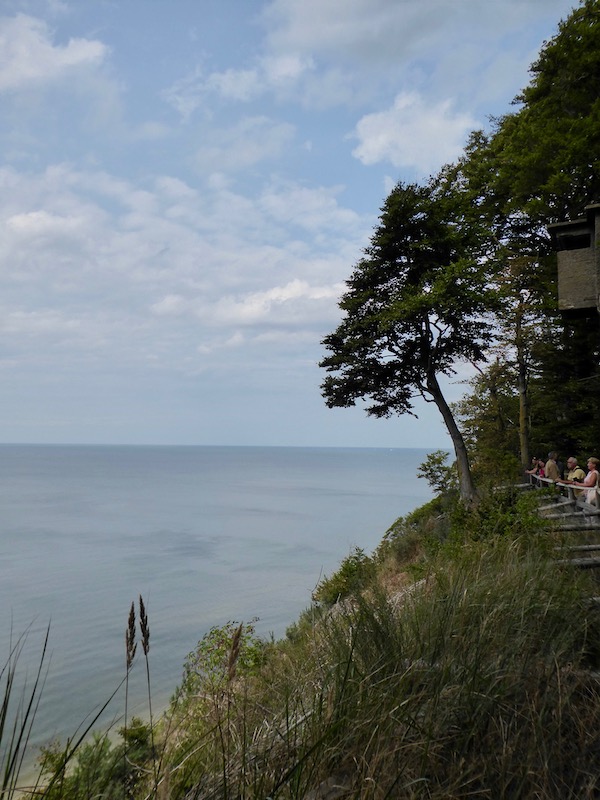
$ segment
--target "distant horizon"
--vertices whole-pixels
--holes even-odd
[[[330,449],[371,450],[430,450],[433,448],[426,446],[395,446],[373,445],[305,445],[271,444],[225,444],[195,443],[191,444],[173,443],[146,443],[116,442],[108,443],[86,442],[0,442],[0,447],[108,447],[171,448],[182,447],[197,448],[201,447],[210,448],[285,449],[321,449],[326,450]],[[432,449],[447,450],[448,448],[441,445]]]

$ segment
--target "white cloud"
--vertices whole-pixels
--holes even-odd
[[[339,0],[274,0],[263,7],[262,18],[266,31],[265,39],[249,54],[245,64],[207,72],[198,67],[165,91],[162,96],[178,111],[184,121],[189,121],[197,110],[202,110],[208,118],[223,104],[235,102],[249,103],[272,99],[299,102],[306,108],[321,109],[345,105],[352,107],[389,96],[390,91],[433,91],[438,101],[451,93],[463,103],[485,100],[486,91],[481,86],[481,67],[494,74],[497,80],[492,96],[488,93],[488,114],[490,102],[506,102],[512,98],[515,71],[522,71],[525,55],[542,43],[534,40],[525,49],[523,44],[532,21],[539,19],[541,6],[550,21],[555,19],[555,9],[564,6],[564,0],[529,0],[505,0],[491,4],[473,0],[450,3],[445,0],[428,0],[424,3],[390,0],[346,0],[341,14]],[[496,70],[493,63],[484,63],[498,55],[498,40],[504,36],[502,59],[508,68]]]
[[[147,121],[133,128],[130,133],[130,138],[134,141],[157,141],[165,138],[170,134],[170,129],[164,124],[156,122]]]
[[[387,160],[396,167],[414,167],[426,174],[455,159],[461,151],[469,131],[477,127],[477,121],[468,114],[453,111],[452,102],[448,100],[437,104],[428,103],[416,93],[402,93],[397,96],[392,107],[384,111],[366,115],[357,124],[355,134],[360,143],[353,151],[353,155],[366,165],[370,165]]]
[[[311,72],[315,67],[314,60],[310,57],[302,57],[296,54],[290,53],[275,55],[269,55],[261,59],[261,66],[264,73],[266,85],[270,87],[281,87],[297,81],[308,72]]]
[[[196,155],[196,163],[204,171],[217,171],[225,173],[248,168],[262,161],[278,159],[293,140],[295,133],[294,125],[284,122],[277,122],[263,116],[241,118],[236,125],[225,130],[212,129],[208,142],[198,149]]]
[[[349,267],[365,234],[366,221],[339,205],[335,189],[309,188],[289,183],[268,184],[254,200],[234,192],[228,182],[216,181],[199,192],[180,179],[165,174],[141,186],[105,172],[82,171],[62,163],[39,173],[20,174],[14,169],[0,170],[0,294],[4,303],[4,345],[7,358],[27,340],[36,351],[35,358],[54,363],[53,342],[78,360],[88,347],[96,359],[101,352],[115,364],[151,362],[155,368],[190,373],[200,346],[205,360],[225,344],[229,350],[257,346],[257,337],[284,331],[316,344],[337,318],[337,302]],[[297,236],[289,238],[288,226],[298,227]],[[306,239],[299,238],[304,229],[310,232]],[[241,367],[251,369],[252,359]]]
[[[259,68],[250,68],[242,69],[230,68],[223,71],[216,71],[205,75],[200,67],[196,67],[193,71],[176,82],[161,93],[162,98],[172,106],[180,115],[183,121],[187,123],[197,110],[203,110],[208,112],[211,100],[215,97],[225,100],[239,101],[247,103],[256,99],[265,92],[266,88],[264,76]]]
[[[247,103],[257,100],[269,92],[281,93],[296,85],[305,74],[313,69],[314,65],[310,57],[302,57],[291,54],[268,54],[253,59],[251,66],[244,68],[231,68],[205,74],[199,67],[164,91],[161,96],[178,112],[184,122],[188,122],[196,111],[201,110],[210,116],[213,100]]]
[[[19,14],[14,17],[0,17],[0,91],[17,90],[33,85],[47,84],[62,78],[71,72],[84,66],[100,64],[105,58],[108,51],[107,47],[99,41],[72,37],[65,46],[55,46],[51,40],[51,32],[44,21],[23,14]]]
[[[205,295],[194,296],[177,294],[169,294],[150,306],[151,313],[161,317],[195,317],[205,326],[229,329],[243,327],[259,328],[263,326],[282,328],[312,327],[315,321],[329,319],[344,286],[341,282],[328,285],[314,285],[303,279],[295,278],[285,284],[254,292],[241,292],[235,295],[222,294],[211,298]]]
[[[291,353],[306,357],[307,348],[312,352],[316,342],[314,330],[293,330],[277,328],[257,332],[247,328],[243,332],[239,330],[225,337],[217,336],[206,339],[198,346],[197,351],[204,356],[208,356],[219,351],[226,350],[243,349],[260,354],[260,362],[263,369],[266,363],[265,358],[272,359],[275,354],[289,362]],[[310,358],[310,364],[314,366],[314,360]]]
[[[345,231],[349,232],[361,224],[357,213],[338,204],[336,194],[341,193],[341,188],[308,187],[285,181],[272,184],[260,196],[260,205],[276,221],[287,224],[291,223],[315,234],[321,229]]]
[[[70,318],[60,311],[54,309],[29,311],[13,310],[1,315],[0,320],[0,329],[5,335],[22,336],[40,335],[44,337],[60,334],[71,333],[77,330],[82,325],[80,320]]]
[[[565,8],[565,0],[500,0],[492,3],[479,0],[427,0],[421,3],[404,0],[345,0],[342,13],[339,0],[273,0],[264,8],[263,19],[267,30],[266,45],[271,55],[293,54],[297,58],[311,61],[313,71],[305,74],[301,87],[303,100],[309,107],[322,108],[369,102],[388,96],[390,91],[424,91],[438,99],[453,95],[464,105],[483,104],[485,114],[497,113],[498,103],[503,109],[513,96],[515,75],[522,75],[544,39],[539,33],[541,20],[546,20],[548,32],[554,29],[559,15]],[[494,84],[487,84],[482,79],[482,69],[494,76]],[[503,68],[496,68],[496,59],[503,64]]]
[[[78,230],[82,222],[80,218],[72,216],[63,216],[42,210],[38,210],[14,215],[6,219],[6,227],[16,232],[23,234],[27,237],[70,234]]]
[[[276,50],[302,52],[309,50],[319,53],[343,50],[361,43],[363,46],[374,39],[381,42],[381,34],[397,32],[398,18],[402,19],[414,4],[401,4],[387,0],[346,0],[341,14],[338,0],[275,0],[266,8],[264,16],[271,28],[269,38],[271,46]]]
[[[254,99],[264,91],[264,85],[261,80],[261,77],[255,69],[229,69],[223,72],[216,72],[211,74],[207,79],[206,84],[206,88],[215,92],[223,98],[248,102]]]
[[[179,315],[188,309],[189,305],[185,298],[180,295],[174,294],[168,294],[159,301],[150,305],[150,310],[154,313],[160,316]]]
[[[300,315],[307,321],[306,312],[312,318],[316,309],[315,302],[337,300],[341,291],[341,285],[323,286],[312,286],[306,281],[295,279],[282,286],[278,286],[262,291],[251,293],[239,299],[225,296],[219,299],[215,305],[202,311],[202,317],[208,315],[209,319],[217,324],[254,325],[260,323],[297,324]]]
[[[304,54],[360,61],[363,68],[368,62],[379,63],[392,59],[395,65],[402,64],[408,56],[423,53],[425,46],[437,41],[443,45],[460,35],[463,41],[476,41],[483,36],[497,38],[504,33],[521,29],[523,25],[540,16],[541,7],[552,21],[564,6],[563,0],[504,0],[500,3],[483,3],[479,0],[461,0],[460,4],[441,0],[428,0],[422,3],[394,0],[345,0],[341,14],[339,0],[273,0],[265,8],[263,16],[268,29],[268,44],[274,52]]]
[[[180,116],[184,122],[188,121],[197,109],[203,105],[205,95],[204,80],[200,69],[196,68],[192,73],[177,81],[171,86],[161,92],[161,96],[165,102],[171,105]]]

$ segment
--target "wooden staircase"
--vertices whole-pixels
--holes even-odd
[[[553,531],[583,535],[584,540],[562,545],[556,549],[566,557],[557,559],[556,564],[584,569],[600,568],[600,504],[594,505],[587,503],[581,494],[577,495],[574,486],[532,476],[534,488],[546,488],[547,484],[555,489],[556,494],[554,499],[539,506],[538,511],[542,520],[549,523]],[[595,499],[600,500],[597,489]]]

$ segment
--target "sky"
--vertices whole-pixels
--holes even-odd
[[[448,448],[450,443],[436,408],[419,400],[416,417],[369,418],[362,407],[328,410],[321,395],[323,338],[340,324],[338,300],[372,233],[385,197],[398,181],[420,181],[460,155],[470,130],[490,127],[490,118],[510,111],[513,98],[529,81],[529,64],[576,3],[557,0],[83,0],[0,0],[0,442]],[[458,400],[466,390],[467,367],[459,364],[456,378],[446,384],[449,400]]]

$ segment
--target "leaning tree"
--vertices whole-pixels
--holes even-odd
[[[414,414],[414,398],[419,396],[437,405],[453,442],[458,469],[461,500],[467,504],[475,503],[477,497],[464,440],[440,385],[440,376],[454,374],[457,360],[480,361],[494,334],[486,315],[497,308],[497,299],[486,278],[486,262],[481,250],[485,237],[465,205],[465,193],[455,187],[459,175],[448,171],[422,185],[400,183],[392,190],[383,207],[379,224],[363,257],[355,267],[339,304],[344,314],[341,325],[322,342],[330,353],[319,364],[329,372],[321,387],[328,407],[351,407],[360,399],[371,399],[366,413],[378,417],[388,417],[393,414]]]

